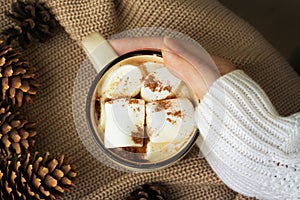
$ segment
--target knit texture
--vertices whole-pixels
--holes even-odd
[[[300,197],[300,113],[296,113],[288,117],[280,117],[262,89],[248,76],[242,70],[237,70],[224,76],[216,81],[211,87],[196,110],[196,120],[204,142],[199,145],[204,155],[211,166],[221,179],[230,187],[235,190],[248,196],[253,196],[262,199],[295,199]]]
[[[190,36],[196,40],[211,53],[229,59],[242,69],[264,89],[279,113],[285,115],[291,114],[300,110],[300,86],[300,79],[288,64],[279,54],[255,29],[232,13],[215,0],[159,0],[155,1],[129,0],[122,1],[118,0],[44,0],[54,13],[65,30],[60,30],[55,37],[45,43],[29,49],[25,52],[37,69],[37,77],[42,85],[33,103],[25,108],[29,119],[36,121],[39,134],[36,144],[36,149],[40,152],[50,151],[54,154],[60,152],[68,156],[77,167],[78,175],[78,181],[75,189],[65,195],[64,199],[124,199],[136,186],[149,182],[163,182],[170,190],[170,199],[243,199],[245,198],[227,187],[216,175],[204,159],[198,159],[198,152],[196,147],[182,160],[175,165],[158,172],[135,174],[120,172],[107,167],[95,159],[86,149],[80,140],[73,121],[72,110],[72,101],[73,87],[77,72],[86,57],[79,45],[81,38],[94,31],[98,31],[107,37],[124,30],[145,26],[164,27],[180,31]],[[0,1],[0,30],[13,26],[12,22],[4,15],[4,11],[10,8],[12,0]]]

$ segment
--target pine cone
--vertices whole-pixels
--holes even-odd
[[[52,157],[47,152],[43,157],[35,153],[33,157],[29,153],[22,156],[18,156],[18,157],[8,161],[6,165],[0,170],[0,184],[1,188],[0,193],[1,199],[19,199],[23,200],[28,199],[56,199],[60,196],[62,196],[64,192],[75,186],[73,182],[77,175],[77,174],[68,162],[66,161],[64,156],[61,156],[59,160]]]
[[[144,184],[144,185],[137,187],[130,195],[126,200],[165,200],[167,199],[166,192],[166,188],[163,187],[163,186],[155,184]]]
[[[28,152],[29,148],[34,146],[35,141],[35,137],[37,134],[36,130],[34,129],[35,123],[31,123],[26,120],[19,112],[15,112],[7,106],[2,102],[0,105],[0,139],[1,137],[0,143],[1,157],[5,158],[14,155],[19,155]]]
[[[11,5],[11,11],[7,12],[7,14],[12,20],[16,22],[17,26],[9,29],[3,32],[4,35],[6,35],[6,44],[10,44],[19,43],[23,48],[27,48],[29,46],[34,42],[44,42],[55,33],[55,31],[59,24],[58,24],[57,20],[55,20],[54,16],[46,6],[46,5],[38,0],[18,0]]]
[[[5,44],[0,39],[0,80],[2,85],[0,93],[0,97],[4,101],[11,101],[12,104],[16,104],[20,107],[23,102],[31,102],[32,96],[36,94],[37,89],[40,85],[36,83],[35,78],[35,69],[29,65],[29,61],[22,57],[22,53],[17,49]]]

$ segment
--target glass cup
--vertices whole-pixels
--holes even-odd
[[[183,123],[176,126],[176,120],[179,116],[173,116],[168,118],[167,113],[170,113],[177,102],[191,102],[184,105],[179,103],[176,108],[187,108],[190,104],[194,110],[198,103],[198,99],[182,81],[178,82],[170,75],[166,79],[174,79],[178,87],[173,91],[171,96],[161,97],[157,100],[153,100],[145,99],[146,93],[143,96],[141,89],[133,95],[129,94],[124,96],[122,92],[118,93],[120,88],[130,87],[133,85],[126,82],[126,78],[134,77],[134,71],[120,72],[128,66],[134,66],[140,73],[142,77],[141,82],[141,88],[146,85],[147,80],[153,75],[161,76],[161,72],[168,74],[165,69],[161,52],[146,50],[135,51],[119,56],[117,56],[107,42],[101,38],[99,34],[94,33],[91,42],[87,38],[83,43],[85,49],[98,73],[91,86],[88,95],[86,103],[86,116],[89,129],[99,148],[107,157],[111,161],[123,168],[131,171],[146,172],[161,169],[169,166],[175,163],[186,155],[195,143],[199,135],[198,130],[194,122],[193,113],[183,113],[182,117],[186,115],[191,117],[179,122]],[[140,136],[133,136],[131,131],[126,131],[126,125],[134,127],[135,123],[132,119],[121,117],[123,109],[117,106],[120,101],[125,102],[126,113],[134,112],[131,116],[140,122],[140,116],[145,115],[142,121],[144,121]],[[155,116],[159,116],[166,121],[161,122],[155,138],[151,133],[149,118],[153,105],[162,105],[166,102],[172,102],[171,107],[159,107],[163,110],[152,109],[153,114],[151,120],[156,122]],[[129,103],[133,99],[144,103],[139,107],[144,110],[142,115],[134,115],[136,107],[130,111]],[[177,135],[173,136],[167,130],[178,130]],[[159,138],[160,130],[165,134],[161,137],[166,137],[167,139]],[[151,80],[149,85],[156,86],[157,82]],[[122,135],[118,136],[117,132],[125,133],[124,140]],[[132,143],[137,139],[139,140],[138,145]],[[115,141],[108,141],[108,136]],[[191,127],[183,124],[193,124]],[[104,117],[109,114],[110,118]],[[110,132],[106,130],[117,130]],[[97,41],[101,43],[97,46]],[[122,75],[115,75],[118,73]]]

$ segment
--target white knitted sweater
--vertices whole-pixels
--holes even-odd
[[[213,169],[225,184],[234,190],[247,196],[256,197],[262,199],[300,199],[300,112],[288,117],[280,117],[262,89],[248,76],[242,70],[236,70],[217,80],[211,87],[197,108],[196,115],[197,122],[204,142],[199,145],[202,152]]]

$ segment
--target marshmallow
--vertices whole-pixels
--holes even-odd
[[[142,65],[147,72],[147,74],[150,73],[152,73],[160,68],[166,67],[163,65],[164,64],[153,62],[144,62],[146,63],[142,63],[144,64]]]
[[[146,104],[146,117],[147,133],[151,142],[160,143],[172,143],[180,141],[185,140],[193,133],[196,128],[196,125],[193,117],[194,115],[194,109],[192,103],[188,99],[184,98],[180,98],[176,99],[163,100],[149,103]]]
[[[173,155],[177,153],[177,149],[174,144],[170,143],[156,143],[150,142],[147,144],[147,148],[145,156],[144,154],[144,159],[148,160],[151,162],[157,162],[162,161],[169,157],[171,157],[171,155]]]
[[[174,93],[178,99],[179,98],[181,97],[184,98],[189,98],[191,97],[191,93],[189,89],[185,83],[183,82],[181,82],[179,86],[175,92]]]
[[[104,144],[106,148],[131,147],[143,147],[144,130],[145,108],[145,104],[144,100],[136,99],[128,99],[122,98],[120,99],[112,100],[105,103],[105,112],[106,118],[105,123]]]
[[[103,81],[101,89],[100,94],[102,94],[102,97],[113,99],[124,97],[132,97],[137,95],[140,91],[143,79],[143,75],[141,70],[137,67],[132,65],[127,64],[119,67],[115,69],[106,76]]]
[[[174,92],[180,84],[181,80],[178,79],[169,72],[167,68],[163,67],[165,68],[160,68],[150,73],[146,76],[141,89],[141,96],[144,100],[148,102],[165,99],[174,96]]]

